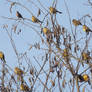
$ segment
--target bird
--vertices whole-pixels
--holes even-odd
[[[22,15],[17,11],[16,14],[17,17],[20,18],[24,19]]]
[[[43,28],[43,33],[46,34],[50,32],[50,30],[46,27]]]
[[[20,85],[20,90],[25,91],[29,91],[29,87],[27,85],[23,84]]]
[[[32,16],[32,22],[37,23],[42,23],[42,21],[41,21],[37,18],[34,16]]]
[[[88,62],[91,58],[89,54],[84,52],[82,54],[82,59],[87,61]]]
[[[21,68],[15,67],[14,71],[15,73],[16,74],[20,76],[22,76],[24,73],[25,72],[20,69]]]
[[[83,60],[87,60],[89,56],[88,55],[87,53],[83,52],[82,54],[82,58]]]
[[[69,53],[67,48],[64,49],[62,54],[63,58],[68,56]]]
[[[73,19],[72,22],[74,26],[77,26],[82,25],[80,21],[75,19]]]
[[[57,9],[53,7],[49,7],[49,10],[50,14],[54,14],[58,13],[62,14],[63,13],[57,10]]]
[[[0,53],[0,59],[6,63],[4,54],[1,50]]]
[[[88,82],[89,80],[89,76],[87,74],[83,74],[85,75],[82,75],[85,82]]]
[[[92,31],[88,26],[84,25],[83,26],[83,31],[85,31],[87,33],[92,32]]]
[[[79,74],[78,77],[79,82],[88,82],[89,86],[91,84],[90,81],[90,79],[88,75],[86,74],[82,74],[84,75]]]

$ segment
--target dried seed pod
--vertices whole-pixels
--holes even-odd
[[[51,79],[51,83],[53,87],[55,86],[55,82],[52,80]]]
[[[54,68],[58,66],[59,64],[59,62],[55,61],[55,63],[53,67]]]
[[[34,75],[34,69],[32,67],[30,70],[30,74],[33,75]]]
[[[50,68],[50,72],[52,72],[53,74],[54,71],[52,67]]]

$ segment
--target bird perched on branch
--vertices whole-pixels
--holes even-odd
[[[89,54],[84,52],[82,54],[82,60],[84,60],[88,62],[89,62],[89,61],[91,58]]]
[[[25,92],[29,91],[29,87],[27,85],[23,84],[22,85],[21,83],[20,88],[22,91],[27,91]]]
[[[16,14],[17,17],[20,18],[24,19],[22,15],[17,11]]]
[[[4,53],[0,51],[0,59],[5,62],[6,62],[5,59]]]
[[[63,58],[68,57],[69,53],[69,50],[66,48],[64,49],[62,54]]]
[[[43,28],[43,33],[46,34],[50,32],[50,30],[46,27]]]
[[[80,21],[75,19],[73,19],[72,22],[74,26],[77,26],[82,25]]]
[[[42,23],[42,21],[41,21],[37,18],[34,16],[32,16],[32,22],[37,23]]]
[[[83,31],[88,32],[86,33],[92,32],[92,31],[88,26],[84,25],[83,26]]]
[[[85,82],[88,82],[89,80],[89,76],[87,74],[83,74],[85,75],[82,75]]]
[[[24,73],[25,72],[20,69],[21,68],[15,67],[14,71],[17,75],[22,76]]]
[[[50,7],[49,10],[50,14],[54,14],[58,13],[62,14],[62,12],[61,12],[56,9],[52,7]]]
[[[82,74],[84,75],[78,75],[78,80],[81,82],[88,82],[90,85],[90,79],[88,75],[86,74]]]

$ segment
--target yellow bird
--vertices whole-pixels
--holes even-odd
[[[52,7],[50,7],[49,10],[50,14],[54,14],[58,13],[62,14],[62,12],[61,12],[56,9]]]
[[[5,62],[6,62],[5,59],[4,53],[0,51],[0,59]]]
[[[83,31],[84,31],[88,33],[88,32],[92,32],[92,30],[88,27],[85,25],[83,25]]]
[[[32,16],[32,22],[37,23],[42,23],[42,21],[41,21],[37,18],[34,16]]]
[[[85,74],[82,76],[85,82],[88,82],[89,80],[89,76],[86,74]]]
[[[29,91],[29,87],[26,85],[25,84],[21,84],[20,86],[20,90],[23,91]]]
[[[88,60],[90,58],[88,54],[84,52],[82,54],[82,59],[84,60]]]
[[[86,74],[82,75],[78,75],[78,80],[81,82],[85,81],[86,82],[90,83],[90,81],[88,80],[90,80],[88,75]]]
[[[43,28],[43,33],[46,34],[50,32],[50,30],[46,27]]]
[[[63,51],[63,55],[62,53],[63,57],[67,57],[68,55],[68,49],[66,47]]]
[[[82,25],[80,21],[75,19],[73,19],[72,22],[74,26],[77,26]]]
[[[15,73],[16,74],[20,76],[22,76],[24,73],[25,72],[20,69],[21,68],[15,67],[14,71]]]

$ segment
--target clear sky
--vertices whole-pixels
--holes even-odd
[[[5,1],[7,0],[0,0],[1,1],[0,4],[0,51],[3,51],[4,52],[7,63],[8,64],[13,68],[18,65],[16,56],[10,42],[10,40],[6,32],[2,27],[3,27],[3,24],[9,24],[9,28],[8,29],[10,30],[11,25],[16,23],[16,22],[11,20],[3,19],[2,16],[9,17],[17,18],[15,14],[17,10],[21,12],[22,15],[23,13],[23,17],[25,17],[31,19],[31,15],[30,14],[26,12],[26,10],[16,6],[13,8],[12,15],[9,10],[10,4]],[[32,44],[36,42],[40,42],[39,36],[33,31],[27,27],[23,26],[25,25],[20,24],[19,27],[22,31],[19,35],[15,34],[13,34],[13,37],[16,44],[17,49],[19,53],[25,53],[23,52],[28,51],[29,46],[31,46],[28,44]],[[67,4],[70,14],[71,18],[71,21],[74,17],[75,19],[79,19],[83,16],[87,14],[91,14],[89,15],[92,16],[92,8],[89,6],[87,6],[87,0],[65,0]],[[65,5],[64,0],[58,0],[57,9],[63,12],[63,14],[61,15],[57,15],[58,19],[58,23],[59,22],[61,26],[65,26],[68,30],[70,27],[69,20],[69,16],[66,9]],[[27,2],[25,2],[30,0],[14,0],[15,1],[23,2],[21,3],[25,5],[31,10],[34,15],[37,15],[37,7],[34,6],[34,5]],[[48,11],[48,7],[52,5],[52,2],[55,0],[40,0],[41,2]],[[36,54],[37,55],[34,51],[33,49],[32,52],[33,53],[27,52],[30,54],[28,54],[30,58],[34,58],[32,57]],[[35,4],[39,6],[39,2],[38,4],[37,0],[33,0],[31,1],[36,2]],[[91,24],[88,25],[92,28]],[[40,19],[42,18],[40,17],[39,17]],[[14,1],[12,0],[10,0],[12,1]],[[39,31],[38,29],[37,31]]]
[[[70,15],[72,20],[73,18],[77,18],[77,19],[81,18],[83,15],[88,14],[92,15],[91,13],[92,12],[91,7],[88,6],[86,5],[87,4],[87,0],[66,0],[66,3],[67,3],[69,9]],[[0,17],[0,26],[1,26],[0,29],[1,31],[0,31],[0,40],[1,40],[1,45],[0,45],[0,48],[2,51],[4,51],[5,54],[6,54],[7,62],[10,62],[11,61],[11,58],[10,57],[15,57],[14,52],[12,50],[11,44],[10,44],[9,37],[7,35],[6,32],[2,29],[2,25],[5,24],[9,23],[9,25],[11,25],[11,23],[14,23],[14,21],[13,22],[11,20],[2,19],[2,17]],[[13,9],[13,14],[10,13],[9,11],[9,7],[10,5],[6,2],[6,0],[2,0],[2,2],[0,3],[0,16],[8,16],[8,17],[15,17],[16,18],[16,16],[14,15],[16,13],[16,10],[20,10],[20,12],[22,12],[24,16],[28,16],[28,18],[30,18],[30,15],[27,14],[27,13],[25,13],[23,9],[19,9],[20,7],[17,8],[17,6],[16,7],[14,7],[14,9]],[[22,50],[22,51],[25,51],[26,49],[25,47],[26,47],[26,44],[28,42],[30,43],[31,40],[31,43],[34,42],[34,40],[37,40],[35,39],[35,36],[33,36],[31,35],[30,39],[26,37],[29,35],[29,32],[27,32],[29,29],[26,30],[26,28],[23,30],[22,34],[21,32],[19,36],[13,35],[16,36],[15,39],[16,41],[20,41],[18,43],[19,44],[19,47],[18,48],[20,47],[21,49],[20,51]],[[57,15],[59,20],[60,20],[59,22],[60,22],[61,25],[64,25],[67,26],[67,29],[69,27],[69,18],[68,17],[67,11],[64,3],[64,0],[58,0],[57,8],[64,13],[62,15]],[[49,6],[52,5],[52,2],[53,0],[41,0],[42,4],[46,7],[47,10]],[[37,14],[37,11],[33,9],[33,11],[32,11],[34,14]],[[21,2],[21,1],[24,1],[24,2],[29,0],[16,0]],[[30,8],[31,8],[30,4],[29,4],[29,7],[30,7],[29,9],[31,10]],[[23,45],[24,47],[21,48],[21,45]],[[34,0],[34,2],[37,0]],[[14,62],[15,60],[11,62]],[[25,29],[26,31],[24,31]],[[20,42],[21,44],[19,44]],[[27,2],[26,3],[28,4]],[[66,22],[66,21],[68,21]],[[30,34],[32,34],[30,33]],[[33,37],[31,38],[31,37]],[[23,2],[22,2],[23,3]],[[34,6],[33,7],[34,7]],[[22,26],[22,25],[21,25]]]

